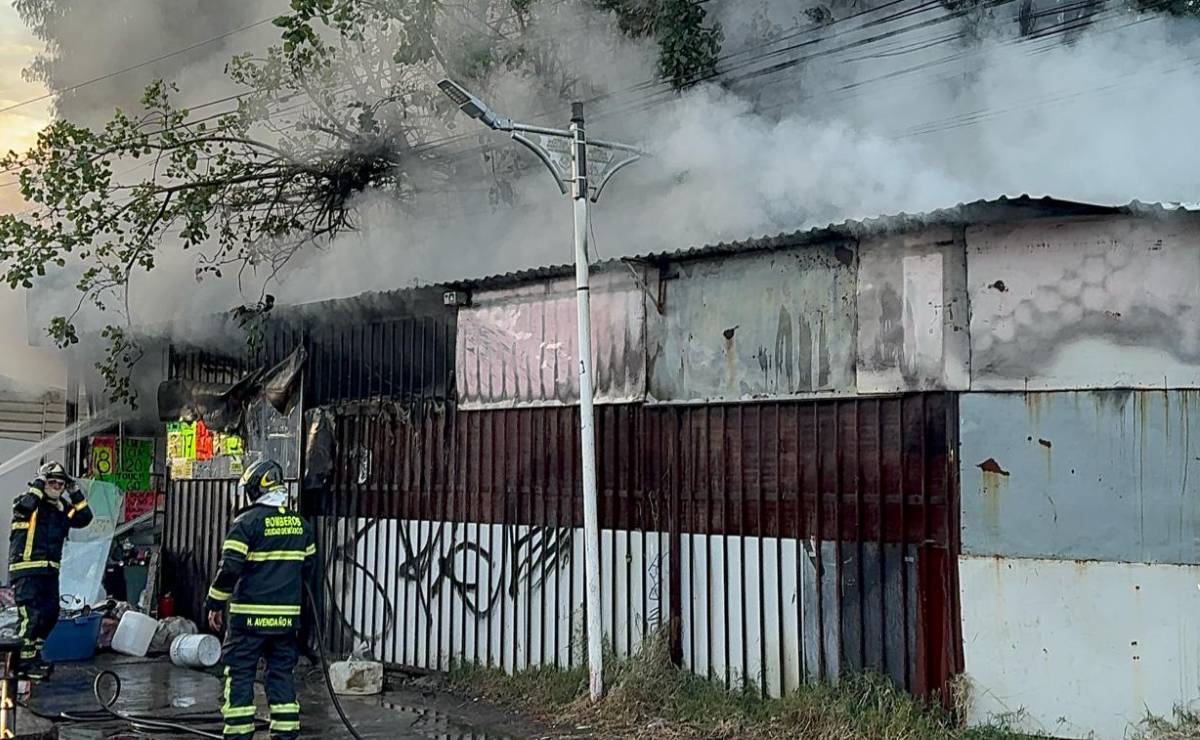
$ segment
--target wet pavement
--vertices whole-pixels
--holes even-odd
[[[55,716],[62,713],[93,712],[99,708],[91,687],[95,678],[102,670],[112,670],[121,678],[122,690],[115,708],[124,713],[144,714],[167,720],[197,714],[216,714],[221,703],[222,681],[215,672],[204,672],[179,668],[165,660],[139,660],[103,655],[93,663],[59,665],[51,682],[36,687],[30,706],[41,714]],[[486,703],[467,700],[439,691],[422,689],[420,680],[414,684],[402,684],[378,697],[340,697],[345,711],[362,737],[395,740],[516,740],[524,738],[554,738],[563,736],[537,723]],[[297,673],[304,729],[301,737],[328,738],[350,737],[339,720],[325,689],[319,670],[301,667]],[[64,740],[100,740],[104,738],[184,738],[192,735],[159,731],[139,733],[117,720],[81,723],[59,721],[59,736]],[[220,723],[200,726],[204,730],[220,733]],[[266,717],[265,704],[259,685],[260,717]]]

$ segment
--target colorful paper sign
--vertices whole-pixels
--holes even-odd
[[[156,493],[153,491],[134,491],[125,493],[125,509],[124,522],[132,521],[145,514],[154,510],[156,498]]]
[[[143,439],[122,439],[106,436],[92,438],[91,476],[95,479],[116,485],[123,491],[149,490],[153,488],[152,478],[154,462],[155,448],[153,440]]]
[[[214,441],[213,436],[202,421],[198,421],[195,426],[196,434],[195,438],[196,450],[195,459],[201,461],[207,461],[212,459],[214,454]]]
[[[111,480],[117,470],[117,440],[113,437],[95,437],[92,441],[92,477],[109,482],[116,482]]]
[[[153,489],[152,479],[155,451],[154,441],[146,439],[125,439],[120,442],[118,449],[118,473],[114,482],[125,491],[147,491]]]
[[[182,450],[181,458],[192,460],[196,460],[196,427],[195,423],[181,423]]]
[[[179,422],[167,423],[167,459],[180,459],[184,457],[183,449],[182,426]]]
[[[238,476],[242,472],[244,448],[244,442],[239,436],[215,432],[207,428],[203,421],[192,422],[175,422],[167,424],[167,456],[170,462],[172,479],[191,478],[195,476],[210,477]]]

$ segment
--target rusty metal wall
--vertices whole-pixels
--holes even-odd
[[[682,607],[692,628],[683,647],[685,662],[698,673],[719,677],[731,684],[747,678],[775,695],[813,678],[830,679],[844,671],[870,669],[891,675],[901,686],[921,694],[943,689],[961,662],[956,615],[957,485],[953,459],[957,413],[953,395],[922,394],[876,399],[685,408],[675,412],[678,427],[679,503],[683,530],[693,534],[680,556],[684,594],[695,595]]]
[[[453,660],[476,660],[510,669],[542,664],[567,665],[579,663],[583,602],[578,410],[574,407],[448,413],[442,404],[408,405],[366,403],[342,408],[337,419],[337,467],[329,493],[309,502],[309,511],[317,520],[328,593],[333,596],[327,629],[336,650],[366,642],[386,662],[445,671]],[[618,654],[629,655],[664,619],[661,587],[644,567],[644,553],[663,551],[665,511],[660,495],[646,493],[644,460],[637,455],[646,422],[642,407],[622,405],[598,408],[597,431],[601,452],[598,462],[605,583],[605,628]]]
[[[577,301],[573,280],[558,280],[512,288],[480,292],[472,296],[471,305],[459,311],[456,355],[458,398],[462,409],[472,409],[564,405],[578,402],[578,345]],[[596,403],[624,403],[644,399],[646,384],[646,285],[655,283],[654,270],[640,267],[616,272],[600,272],[593,276],[590,289],[595,397]]]
[[[970,555],[1159,563],[1200,564],[1200,474],[1192,470],[1200,454],[1200,439],[1191,439],[1192,420],[1200,429],[1200,392],[1192,390],[1166,391],[1106,390],[1017,394],[967,394],[961,399],[963,552]]]
[[[618,654],[629,655],[661,624],[667,627],[675,657],[696,672],[778,694],[806,681],[866,668],[881,670],[915,693],[943,690],[961,663],[957,626],[957,482],[952,460],[957,413],[953,395],[926,394],[865,400],[688,407],[605,406],[597,411],[605,636]],[[319,521],[328,592],[334,597],[326,626],[336,650],[365,644],[386,662],[442,671],[464,659],[510,668],[579,664],[583,606],[578,414],[576,407],[454,412],[441,405],[371,404],[342,407],[338,419],[337,471],[330,492],[309,504]]]
[[[855,390],[856,285],[857,261],[853,241],[838,242],[732,257],[672,263],[660,273],[662,313],[650,312],[647,333],[649,398],[662,402],[722,402],[853,394]]]
[[[960,570],[966,675],[974,688],[968,714],[973,722],[987,722],[1018,709],[1018,730],[1058,737],[1126,738],[1147,713],[1169,717],[1174,707],[1187,705],[1200,693],[1197,583],[1200,573],[1200,482],[1195,471],[1200,442],[1191,438],[1193,420],[1200,426],[1200,397],[1195,390],[1083,390],[1039,393],[974,393],[961,396],[962,552]]]

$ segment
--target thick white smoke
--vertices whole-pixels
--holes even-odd
[[[1200,148],[1191,145],[1200,108],[1198,23],[1094,7],[1090,24],[1034,8],[1042,39],[1019,37],[1016,3],[1001,3],[985,18],[956,16],[937,3],[890,5],[854,20],[796,33],[776,45],[744,32],[726,42],[727,66],[735,78],[799,57],[803,63],[723,87],[707,83],[680,97],[627,88],[648,77],[644,66],[633,79],[604,80],[601,87],[619,93],[588,107],[590,135],[644,143],[653,156],[618,175],[593,213],[597,256],[603,258],[715,242],[897,212],[917,213],[977,199],[1025,193],[1103,203],[1200,200]],[[364,230],[299,263],[280,291],[290,302],[570,261],[570,208],[536,161],[528,170],[507,178],[516,191],[515,207],[491,207],[484,192],[426,196],[417,217],[364,196]],[[732,32],[741,13],[769,19],[771,13],[726,2],[718,12]],[[518,105],[508,110],[518,117],[541,109]],[[565,125],[570,108],[561,102],[556,125]],[[789,44],[800,48],[777,57],[764,55]],[[915,5],[919,10],[882,23],[877,22]]]
[[[780,232],[851,218],[934,209],[980,198],[1026,193],[1100,202],[1200,200],[1194,173],[1200,164],[1193,126],[1200,113],[1197,23],[1139,15],[1112,6],[1073,4],[1061,13],[1032,2],[1033,38],[1020,36],[1017,0],[984,3],[989,9],[963,14],[926,0],[804,8],[788,3],[708,2],[726,30],[722,84],[704,84],[679,97],[654,84],[655,44],[628,41],[609,18],[573,1],[543,3],[537,33],[556,42],[556,54],[543,79],[532,78],[527,68],[496,72],[487,92],[495,107],[515,117],[565,128],[569,117],[568,86],[609,94],[588,104],[589,134],[644,144],[654,155],[617,176],[594,211],[595,253],[604,258]],[[467,151],[459,179],[431,186],[403,208],[376,192],[357,200],[361,230],[299,257],[271,290],[282,302],[297,303],[571,260],[570,206],[538,162],[514,144],[460,116],[457,132],[472,135],[444,149],[451,156],[489,137],[499,146],[490,161]],[[164,244],[160,268],[136,280],[133,302],[135,318],[160,320],[224,309],[258,295],[263,275],[249,275],[241,288],[229,280],[194,283],[192,258]],[[212,59],[177,71],[182,87],[217,71]],[[1090,24],[1077,21],[1080,14],[1095,14]]]

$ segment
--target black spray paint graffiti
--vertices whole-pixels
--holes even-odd
[[[355,580],[347,575],[358,572],[370,584],[369,593],[375,599],[374,610],[382,610],[383,618],[379,630],[365,631],[362,615],[348,619],[344,607],[339,607],[344,625],[355,638],[374,641],[390,634],[396,622],[397,607],[391,586],[415,590],[417,607],[430,624],[433,620],[436,602],[448,593],[457,598],[467,612],[478,618],[488,618],[499,602],[502,592],[514,601],[523,588],[534,594],[561,570],[569,567],[573,556],[574,532],[573,528],[500,526],[500,535],[487,547],[475,541],[463,539],[467,529],[460,522],[416,526],[418,537],[425,533],[424,543],[415,543],[406,522],[396,523],[401,562],[388,574],[374,573],[365,560],[372,559],[381,537],[380,522],[371,522],[357,531],[349,544],[335,551],[341,577],[336,587],[331,582],[331,591],[340,594],[342,604],[354,603]]]

